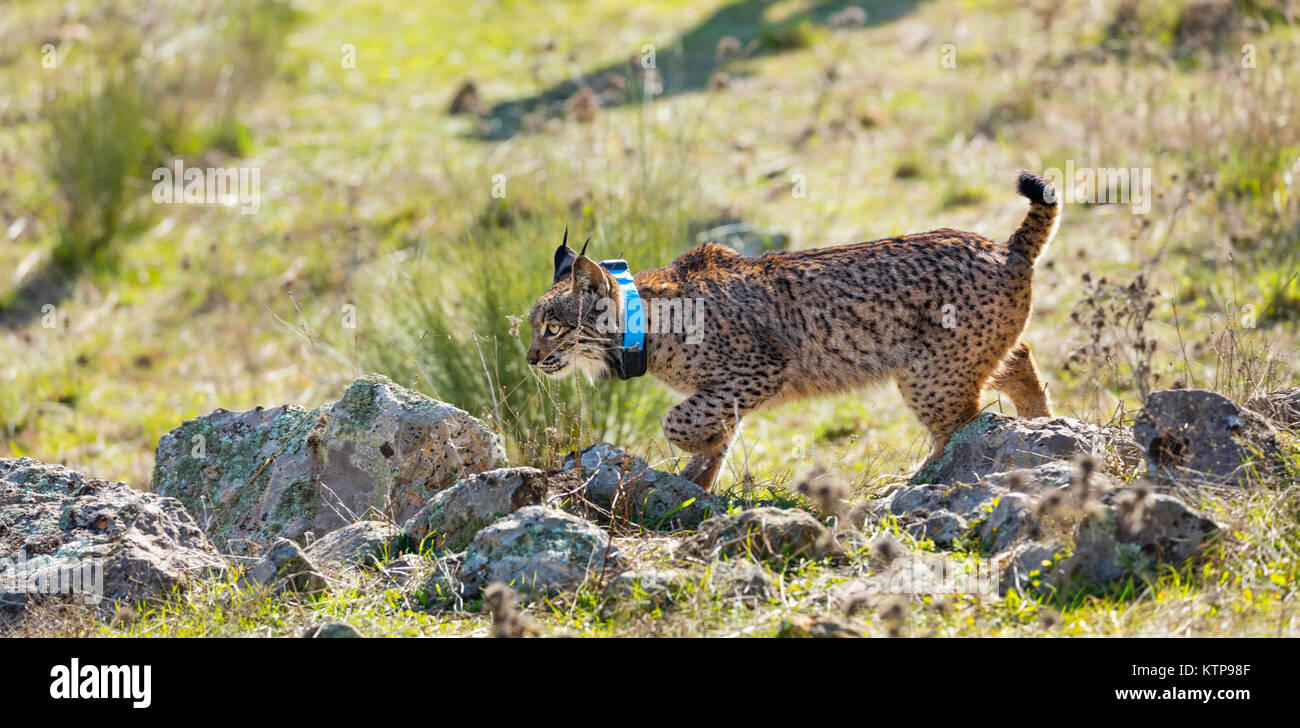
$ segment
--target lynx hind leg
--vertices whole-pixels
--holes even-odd
[[[1004,393],[1010,397],[1019,416],[1029,418],[1052,416],[1049,400],[1029,344],[1021,340],[1010,351],[990,383],[991,387]]]
[[[928,461],[940,457],[949,438],[956,430],[978,416],[983,378],[945,379],[943,375],[934,375],[923,367],[898,379],[899,389],[908,405],[930,432],[934,448]]]

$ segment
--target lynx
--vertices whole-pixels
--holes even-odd
[[[565,243],[556,251],[553,285],[528,312],[532,335],[527,362],[552,378],[583,370],[593,379],[629,378],[643,372],[628,370],[628,353],[644,354],[644,369],[685,398],[669,410],[662,423],[667,440],[693,456],[680,475],[707,489],[712,486],[740,420],[750,413],[801,398],[841,393],[892,377],[912,411],[929,430],[936,458],[954,430],[978,416],[982,391],[989,386],[1009,395],[1021,417],[1051,416],[1050,405],[1032,352],[1023,337],[1032,306],[1034,262],[1055,234],[1060,207],[1054,189],[1040,177],[1022,171],[1017,190],[1031,202],[1025,219],[1005,243],[947,228],[843,246],[764,254],[754,259],[712,242],[699,245],[663,268],[643,271],[630,278],[642,299],[703,299],[704,316],[691,344],[689,332],[652,320],[665,306],[640,305],[645,351],[629,352],[621,326],[609,326],[610,310],[616,320],[632,310],[613,272]]]

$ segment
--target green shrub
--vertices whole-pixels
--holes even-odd
[[[72,271],[89,262],[102,262],[110,255],[109,244],[119,228],[133,187],[137,182],[148,138],[143,122],[148,109],[146,89],[140,78],[128,69],[122,69],[97,82],[83,79],[80,87],[56,92],[44,110],[50,126],[47,160],[48,176],[55,187],[59,211],[57,240],[53,253],[54,262],[65,271]]]
[[[635,271],[664,265],[693,244],[688,235],[695,192],[683,173],[650,171],[633,177],[632,187],[592,204],[593,214],[581,221],[568,218],[568,203],[560,199],[512,200],[511,207],[532,211],[530,215],[478,216],[460,237],[425,244],[415,262],[403,265],[398,282],[381,303],[388,324],[369,353],[381,373],[495,422],[514,453],[525,461],[538,462],[557,452],[607,439],[634,446],[633,438],[655,437],[659,431],[659,421],[670,401],[666,390],[648,377],[626,382],[589,382],[579,377],[551,381],[532,370],[524,359],[530,334],[526,321],[513,330],[509,316],[524,318],[530,305],[550,286],[554,254],[567,220],[571,220],[570,242],[581,242],[589,231],[595,234],[589,254],[596,259],[626,257]],[[520,194],[547,195],[537,185]],[[563,172],[547,170],[549,179],[562,178]],[[492,199],[489,209],[497,209],[500,201]]]

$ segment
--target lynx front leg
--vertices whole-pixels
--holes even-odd
[[[724,460],[730,442],[742,416],[753,410],[731,393],[705,390],[696,393],[670,409],[663,422],[663,429],[668,440],[681,449],[695,455],[679,475],[707,490],[711,487]]]

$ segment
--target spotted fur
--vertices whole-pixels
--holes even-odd
[[[704,298],[703,340],[691,345],[685,332],[655,333],[654,305],[647,305],[649,373],[686,397],[665,416],[662,427],[669,441],[694,456],[682,473],[706,489],[712,485],[741,417],[794,399],[839,393],[891,378],[932,437],[935,457],[955,430],[978,415],[981,392],[989,385],[1009,395],[1021,417],[1051,416],[1050,405],[1028,343],[1022,340],[1033,302],[1033,264],[1055,232],[1060,207],[1052,186],[1037,176],[1022,171],[1017,190],[1030,200],[1030,212],[1005,244],[972,233],[946,229],[836,247],[775,253],[752,259],[713,242],[698,246],[666,266],[633,276],[642,298]],[[593,261],[561,245],[555,268],[570,267],[530,310],[529,319],[533,332],[527,360],[552,377],[582,369],[595,379],[613,377],[622,335],[597,324],[601,298],[617,298],[617,282]]]

